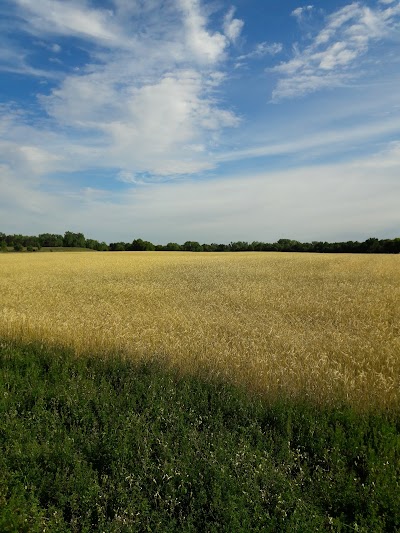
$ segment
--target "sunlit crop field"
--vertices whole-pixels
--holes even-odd
[[[126,252],[122,253],[4,254],[0,256],[0,335],[2,339],[68,346],[80,353],[123,353],[133,358],[158,357],[182,372],[196,372],[203,369],[212,374],[242,385],[254,392],[273,398],[278,395],[305,396],[314,401],[327,403],[345,400],[358,408],[399,406],[400,392],[400,256],[381,256],[253,253],[217,254],[157,252]]]

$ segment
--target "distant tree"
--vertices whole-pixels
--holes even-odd
[[[38,238],[39,244],[42,247],[62,247],[63,245],[63,236],[58,234],[55,234],[46,233],[42,234],[39,234]]]
[[[64,234],[63,242],[63,246],[68,247],[78,247],[85,248],[86,242],[86,240],[83,233],[75,233],[68,231]]]
[[[368,238],[367,240],[360,244],[359,248],[361,253],[379,253],[380,251],[380,241],[376,238]]]
[[[195,241],[186,241],[183,245],[182,247],[184,251],[199,252],[203,251],[203,249],[199,242]]]
[[[18,243],[19,244],[23,245],[24,237],[23,235],[19,234],[13,234],[11,235],[6,235],[5,239],[7,244],[7,246],[14,247],[14,245]]]
[[[259,251],[257,252],[263,251],[264,243],[258,241],[254,241],[251,243],[251,247],[253,251]]]
[[[96,245],[98,244],[96,240],[92,239],[86,239],[85,243],[85,247],[89,249],[95,249]]]
[[[323,252],[324,248],[324,243],[319,241],[314,241],[310,244],[312,244],[312,251],[315,252]]]
[[[296,241],[289,239],[283,239],[283,238],[278,240],[275,244],[278,251],[288,252],[291,251],[296,251],[295,248],[301,244],[297,241]]]
[[[132,241],[130,248],[131,251],[154,251],[155,249],[155,245],[148,241],[145,241],[139,238]]]
[[[239,241],[235,242],[231,242],[229,246],[231,251],[234,252],[238,252],[249,251],[249,243],[247,242],[242,241]]]
[[[211,247],[211,251],[218,252],[224,252],[229,251],[229,246],[225,244],[221,244],[213,243],[209,246]]]
[[[178,244],[173,242],[169,242],[165,247],[165,250],[168,251],[179,251],[183,248]]]
[[[381,244],[383,253],[396,254],[400,253],[400,238],[395,238],[397,239],[385,239],[379,242],[381,242]]]
[[[115,243],[110,243],[109,247],[110,251],[125,251],[129,245],[123,242],[117,242]]]
[[[86,239],[85,244],[86,248],[98,251],[107,251],[109,248],[105,242],[100,242],[96,240],[92,239]]]
[[[250,243],[243,241],[238,241],[227,244],[208,243],[200,244],[196,241],[187,241],[182,245],[172,242],[165,245],[155,245],[142,239],[135,239],[130,243],[120,242],[107,244],[93,239],[85,239],[84,234],[67,231],[63,236],[58,234],[44,233],[37,236],[28,236],[20,234],[7,234],[0,232],[0,251],[7,252],[9,247],[20,251],[25,248],[30,251],[46,247],[54,248],[63,246],[70,247],[84,247],[101,251],[150,251],[154,250],[161,251],[178,251],[182,250],[196,252],[204,251],[208,252],[247,251],[266,251],[330,253],[375,253],[396,254],[400,253],[400,238],[388,239],[381,240],[371,237],[363,242],[354,241],[340,242],[330,242],[314,241],[310,243],[289,239],[280,239],[274,243],[264,243],[256,240]]]
[[[28,236],[30,237],[25,237],[22,244],[26,247],[37,248],[40,246],[39,238],[35,236]]]
[[[392,253],[400,254],[400,238],[396,238],[392,240]]]

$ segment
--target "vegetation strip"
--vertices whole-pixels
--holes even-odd
[[[363,242],[356,241],[336,242],[316,241],[303,243],[292,239],[282,238],[274,243],[237,241],[226,244],[221,243],[201,244],[196,241],[187,241],[182,244],[171,242],[165,245],[155,244],[137,237],[131,242],[113,242],[109,244],[85,237],[83,233],[76,233],[67,230],[64,235],[47,233],[31,236],[16,234],[6,235],[0,231],[0,252],[14,251],[18,252],[25,251],[31,252],[40,250],[47,251],[79,250],[112,251],[179,251],[202,252],[302,252],[325,253],[363,253],[396,254],[400,253],[400,238],[386,239],[369,238]]]
[[[65,350],[52,350],[32,345],[20,346],[4,342],[1,346],[0,419],[0,528],[1,532],[22,531],[250,531],[327,531],[392,532],[400,529],[400,413],[392,411],[359,414],[350,407],[319,407],[282,399],[267,403],[247,396],[243,391],[216,380],[174,375],[156,361],[138,364],[116,357],[77,357]]]

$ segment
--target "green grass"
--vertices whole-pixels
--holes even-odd
[[[349,408],[322,408],[283,400],[267,405],[226,384],[199,377],[180,377],[164,370],[161,362],[134,365],[119,358],[76,357],[65,351],[29,346],[14,346],[4,343],[0,350],[0,531],[116,531],[314,532],[321,531],[400,532],[400,418],[395,412],[359,414]]]

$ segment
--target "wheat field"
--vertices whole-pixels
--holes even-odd
[[[323,403],[347,402],[358,408],[389,408],[400,404],[400,256],[331,255],[276,253],[204,253],[142,252],[105,253],[5,254],[0,257],[0,336],[4,341],[33,342],[70,347],[77,353],[121,353],[136,359],[159,357],[180,372],[203,371],[243,386],[255,393],[273,398],[281,394]]]

